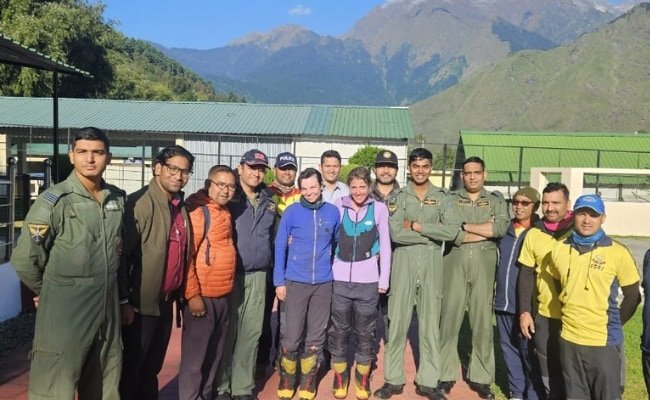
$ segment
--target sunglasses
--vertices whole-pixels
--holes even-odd
[[[520,200],[515,200],[511,202],[514,206],[518,206],[520,205],[526,207],[534,203],[530,201]]]

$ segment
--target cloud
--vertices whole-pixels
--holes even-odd
[[[289,14],[295,16],[299,16],[310,15],[312,12],[311,8],[303,6],[304,5],[297,5],[297,6],[289,10]]]

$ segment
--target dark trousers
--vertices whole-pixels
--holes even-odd
[[[383,333],[384,347],[388,342],[388,337],[389,339],[388,332],[389,332],[388,325],[388,296],[385,292],[379,295],[378,308],[378,320],[381,320],[382,325],[383,329]],[[377,350],[380,348],[377,346]]]
[[[296,353],[304,337],[305,354],[311,353],[320,354],[324,348],[326,332],[330,315],[330,311],[332,292],[332,283],[310,284],[288,281],[286,285],[287,293],[284,304],[286,317],[286,327],[283,331],[282,343],[283,351],[287,353]]]
[[[540,376],[539,369],[533,346],[521,333],[519,326],[519,319],[517,315],[504,312],[495,312],[497,325],[499,334],[499,342],[507,369],[510,394],[510,398],[526,398],[530,400],[544,399],[544,389]]]
[[[350,334],[352,334],[356,345],[355,361],[360,364],[369,364],[374,360],[376,352],[375,347],[375,340],[377,316],[377,305],[379,296],[377,283],[359,283],[334,281],[332,298],[330,326],[328,333],[328,349],[332,356],[332,362],[343,362],[347,361],[349,351],[348,346]]]
[[[538,314],[534,317],[535,327],[535,333],[533,337],[542,379],[548,399],[553,400],[565,399],[564,390],[564,382],[559,355],[559,343],[561,328],[561,320],[558,319],[548,318]]]
[[[172,330],[173,314],[173,300],[160,302],[160,316],[150,316],[137,313],[131,325],[124,327],[122,332],[124,349],[122,375],[120,383],[120,395],[122,400],[158,400],[158,382],[157,375],[162,367]]]
[[[566,389],[567,400],[613,400],[620,399],[621,393],[621,345],[595,346],[587,346],[575,344],[560,338],[560,356]]]
[[[224,344],[229,321],[229,307],[227,295],[219,298],[209,297],[203,297],[206,310],[206,315],[202,318],[197,318],[192,316],[187,305],[183,311],[183,327],[181,349],[181,358],[179,374],[179,400],[212,399],[213,383],[219,363],[222,357]]]

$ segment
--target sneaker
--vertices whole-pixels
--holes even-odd
[[[403,394],[403,385],[395,385],[384,383],[384,385],[373,394],[378,399],[390,399],[394,395]]]
[[[469,385],[470,389],[471,389],[477,393],[481,399],[495,400],[495,397],[490,388],[490,384],[483,384],[472,382],[470,380]]]
[[[441,389],[437,388],[424,386],[420,385],[416,385],[416,393],[417,395],[425,397],[430,400],[446,400],[444,393]]]
[[[455,381],[440,381],[438,385],[438,389],[439,389],[442,391],[444,391],[444,393],[449,394],[455,383]]]

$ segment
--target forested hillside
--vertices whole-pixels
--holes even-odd
[[[83,0],[0,0],[0,33],[56,59],[92,73],[93,78],[60,75],[59,95],[63,97],[194,101],[245,101],[233,93],[225,94],[216,92],[212,85],[144,41],[128,38],[116,30],[112,24],[102,21],[103,5],[89,5]],[[52,96],[52,73],[0,64],[0,96]]]

